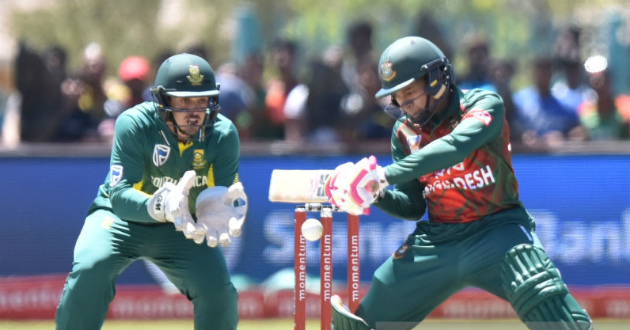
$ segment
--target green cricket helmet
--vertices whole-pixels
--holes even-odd
[[[153,100],[156,105],[159,116],[164,122],[170,121],[174,123],[176,129],[180,129],[174,121],[172,115],[173,110],[170,105],[170,97],[209,97],[208,104],[205,109],[206,117],[203,127],[204,129],[200,129],[200,139],[203,139],[204,135],[205,128],[212,126],[220,109],[219,104],[219,86],[216,82],[213,70],[208,62],[199,56],[185,53],[181,53],[170,57],[161,64],[157,72],[154,86],[151,90]],[[196,109],[179,109],[176,111],[199,111]]]
[[[405,88],[418,79],[425,77],[427,82],[425,92],[437,99],[441,99],[445,92],[454,82],[454,76],[452,65],[440,49],[430,41],[422,37],[411,36],[398,39],[385,49],[379,60],[379,77],[382,88],[374,95],[378,98],[392,94]],[[398,106],[394,98],[392,96],[392,106],[385,110],[397,119],[403,116],[404,112]]]

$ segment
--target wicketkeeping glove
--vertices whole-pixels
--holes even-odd
[[[196,201],[196,208],[197,224],[203,226],[207,231],[205,235],[208,246],[215,247],[219,244],[224,247],[231,244],[231,238],[240,236],[246,216],[248,204],[248,198],[241,183],[237,182],[228,188],[221,186],[211,187],[206,189],[199,194]]]
[[[151,217],[160,222],[173,222],[176,230],[182,231],[187,238],[197,241],[204,238],[205,229],[194,222],[189,210],[188,200],[189,190],[193,185],[196,174],[194,170],[189,170],[182,176],[177,185],[167,182],[154,193],[150,198],[148,204],[148,212]]]

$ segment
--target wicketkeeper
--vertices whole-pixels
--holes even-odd
[[[56,329],[61,330],[96,330],[102,328],[110,302],[114,299],[116,278],[133,262],[143,257],[158,266],[170,280],[194,305],[194,329],[236,329],[238,321],[237,294],[230,277],[221,247],[229,245],[233,237],[240,235],[247,210],[247,197],[238,178],[240,143],[236,128],[230,120],[220,114],[218,102],[219,92],[213,71],[207,61],[195,55],[179,54],[166,59],[158,70],[152,92],[154,101],[142,103],[123,112],[117,120],[108,174],[89,210],[75,247],[73,267],[68,277],[56,315]]]
[[[395,41],[382,53],[379,63],[379,74],[382,87],[375,97],[391,96],[391,105],[385,110],[396,118],[391,141],[393,164],[383,167],[372,157],[339,166],[329,180],[327,189],[331,202],[352,214],[361,214],[364,208],[374,205],[393,217],[417,222],[416,228],[399,248],[376,270],[371,287],[354,314],[342,306],[340,298],[331,299],[333,306],[333,326],[335,330],[391,329],[412,329],[450,296],[467,287],[477,287],[508,301],[521,319],[531,329],[592,329],[591,319],[571,295],[562,279],[559,271],[549,259],[535,232],[535,223],[519,199],[518,184],[512,167],[508,125],[502,100],[496,93],[477,89],[465,91],[455,86],[452,66],[441,50],[428,40],[418,37],[406,37]],[[424,214],[427,209],[429,221],[418,221]]]

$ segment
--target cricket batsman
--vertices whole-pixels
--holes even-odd
[[[333,326],[335,330],[392,329],[412,329],[451,295],[467,287],[477,287],[508,301],[523,322],[531,329],[564,329],[583,330],[592,329],[591,319],[571,295],[558,270],[549,258],[535,233],[535,223],[519,199],[518,184],[511,162],[510,135],[502,99],[495,93],[479,89],[461,90],[456,86],[452,66],[441,50],[427,39],[413,36],[398,39],[385,49],[380,58],[378,70],[382,88],[377,92],[376,97],[390,96],[392,102],[385,110],[398,120],[394,125],[391,142],[393,164],[383,167],[378,165],[375,157],[364,158],[360,162],[343,164],[334,171],[327,185],[327,193],[332,203],[353,214],[361,214],[364,208],[374,205],[393,217],[417,222],[416,228],[399,248],[376,270],[369,290],[354,314],[342,305],[338,297],[331,299],[333,307]],[[429,221],[418,221],[427,210]]]
[[[117,118],[110,162],[110,170],[90,207],[75,247],[73,267],[68,276],[56,314],[56,330],[96,330],[102,328],[110,303],[115,297],[115,284],[119,275],[134,261],[143,258],[157,265],[169,279],[194,305],[194,329],[236,329],[238,321],[237,292],[231,280],[221,247],[229,245],[233,237],[240,235],[247,211],[247,197],[238,178],[240,147],[239,137],[232,122],[219,113],[219,89],[211,65],[201,57],[183,53],[168,58],[159,67],[152,90],[153,102],[144,102],[125,111]]]

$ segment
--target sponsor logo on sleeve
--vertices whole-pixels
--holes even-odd
[[[412,153],[420,150],[421,135],[413,135],[411,136],[407,136],[407,142],[409,146]]]
[[[152,159],[155,166],[159,167],[165,164],[167,161],[170,155],[171,149],[169,146],[161,144],[156,144],[154,148],[153,155]]]
[[[468,118],[474,118],[482,122],[485,126],[489,126],[493,119],[492,115],[486,110],[480,109],[473,109],[466,113],[462,119],[462,120]]]
[[[393,257],[395,259],[399,259],[403,258],[406,254],[409,248],[409,245],[405,243],[401,246],[394,252]]]
[[[114,187],[115,186],[121,181],[123,174],[123,166],[121,165],[111,165],[110,168],[110,187]]]

